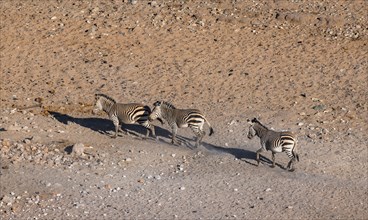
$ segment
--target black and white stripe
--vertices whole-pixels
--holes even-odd
[[[162,101],[158,101],[154,103],[154,107],[150,116],[150,120],[154,120],[156,119],[160,120],[161,118],[166,120],[172,129],[172,142],[173,144],[177,142],[176,137],[178,127],[179,128],[189,127],[193,131],[196,136],[196,147],[198,147],[206,133],[203,130],[204,121],[205,123],[206,121],[210,129],[209,135],[212,135],[214,133],[213,129],[210,124],[202,113],[197,109],[177,109],[170,103]]]
[[[285,152],[291,159],[288,164],[287,167],[289,171],[294,171],[293,164],[295,160],[299,161],[299,157],[296,150],[297,142],[296,138],[294,134],[290,132],[277,132],[269,129],[260,122],[255,118],[249,123],[251,124],[249,128],[248,138],[251,139],[255,136],[259,136],[262,147],[257,151],[257,164],[258,166],[260,161],[259,157],[260,153],[266,151],[270,150],[272,153],[272,163],[273,161],[272,167],[276,166],[275,165],[275,153]]]
[[[127,103],[129,104],[118,103],[112,98],[104,94],[95,94],[95,107],[94,112],[101,110],[105,111],[108,115],[111,120],[112,120],[115,127],[115,135],[112,137],[116,138],[118,134],[119,127],[119,123],[128,124],[132,124],[137,123],[147,128],[147,132],[146,136],[148,137],[150,131],[155,138],[155,133],[154,126],[149,124],[149,120],[148,120],[151,110],[149,107],[142,104],[136,103]]]

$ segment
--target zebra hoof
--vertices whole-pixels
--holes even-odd
[[[272,165],[269,167],[274,168],[275,168],[275,165]]]
[[[296,170],[293,168],[287,170],[290,172],[294,172]]]

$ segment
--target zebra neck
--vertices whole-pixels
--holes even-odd
[[[115,104],[116,103],[105,101],[103,106],[103,110],[108,114],[112,113],[111,112],[111,110]]]
[[[162,114],[162,118],[171,118],[173,114],[173,109],[167,108],[162,108],[162,112],[161,110]]]
[[[257,126],[254,126],[254,128],[258,137],[262,138],[261,139],[266,136],[266,135],[268,131],[269,130],[265,127],[259,125],[255,125]]]

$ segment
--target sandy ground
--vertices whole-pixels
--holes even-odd
[[[367,50],[368,36],[368,1],[311,1],[307,0],[241,1],[99,1],[18,1],[2,0],[0,4],[1,57],[0,118],[1,159],[0,176],[0,219],[316,219],[368,219],[368,186],[367,182],[368,130]],[[92,115],[94,96],[97,92],[105,93],[124,103],[133,102],[144,103],[151,106],[156,100],[167,100],[181,108],[197,108],[202,110],[214,128],[216,134],[204,138],[203,145],[193,150],[193,135],[189,129],[179,129],[181,146],[170,145],[171,128],[155,122],[159,140],[144,138],[145,130],[137,125],[122,126],[133,134],[112,139],[113,125],[104,113]],[[276,154],[277,168],[270,168],[271,152],[264,152],[261,165],[256,168],[255,151],[261,146],[258,139],[247,140],[247,119],[257,117],[268,126],[276,130],[290,130],[297,134],[300,159],[295,172],[289,172],[284,169],[288,161],[287,154]],[[83,154],[73,153],[73,146],[82,142]],[[36,107],[41,99],[41,107]]]

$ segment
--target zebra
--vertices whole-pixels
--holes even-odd
[[[257,166],[258,166],[260,162],[259,156],[261,152],[270,150],[272,153],[272,168],[275,167],[275,154],[285,151],[289,158],[291,158],[286,168],[290,171],[294,171],[293,164],[295,160],[299,161],[299,156],[296,150],[297,142],[295,135],[291,132],[283,131],[279,132],[269,129],[260,122],[255,118],[248,122],[251,124],[249,128],[248,138],[251,139],[257,135],[260,139],[262,147],[256,151],[257,155],[256,154]]]
[[[95,94],[95,108],[93,109],[93,113],[102,110],[107,113],[109,117],[112,121],[115,127],[115,135],[111,138],[116,138],[120,129],[119,124],[121,122],[125,124],[132,124],[137,123],[145,127],[147,130],[146,138],[147,136],[148,138],[150,130],[153,137],[156,137],[155,132],[154,126],[150,124],[148,118],[151,112],[150,107],[142,104],[136,103],[129,103],[125,104],[121,103],[117,103],[114,99],[104,94]],[[129,134],[128,131],[125,133]]]
[[[210,130],[209,137],[214,133],[214,131],[210,124],[203,114],[199,110],[195,109],[178,109],[174,107],[171,103],[163,101],[157,101],[153,104],[154,106],[152,112],[149,117],[150,121],[157,119],[162,121],[161,117],[166,120],[172,129],[172,139],[171,143],[176,145],[177,141],[176,139],[177,129],[180,128],[189,127],[193,132],[196,136],[196,143],[195,147],[198,147],[206,133],[203,129],[204,122],[207,122]]]

